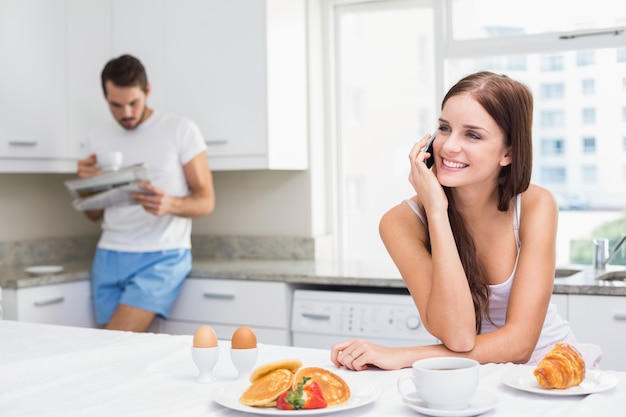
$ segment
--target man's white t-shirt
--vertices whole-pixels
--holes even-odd
[[[191,120],[168,113],[154,111],[150,117],[133,130],[125,130],[116,121],[90,131],[86,147],[87,155],[98,152],[119,151],[123,152],[123,167],[140,163],[146,163],[153,184],[169,195],[177,197],[187,196],[190,192],[184,174],[183,166],[200,153],[206,151],[206,143],[197,125]],[[191,247],[191,219],[171,215],[155,216],[147,212],[139,205],[106,208],[102,228],[103,232],[98,244],[98,248],[130,252],[150,252]]]

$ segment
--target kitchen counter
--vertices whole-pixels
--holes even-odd
[[[194,260],[190,278],[227,279],[283,282],[297,286],[326,287],[330,286],[345,287],[361,287],[403,290],[405,286],[398,272],[392,264],[357,262],[342,262],[323,260],[228,260],[199,258]],[[564,268],[558,268],[553,291],[556,294],[573,294],[626,296],[626,283],[622,281],[597,281],[598,272],[589,265],[571,265]],[[24,270],[24,266],[0,267],[0,288],[21,288],[89,279],[91,260],[71,262],[63,263],[64,271],[54,275],[30,276]],[[622,271],[626,270],[625,266],[610,266],[603,272]],[[565,272],[570,275],[561,277]]]
[[[201,384],[196,382],[198,372],[191,358],[192,336],[126,332],[4,321],[0,322],[0,415],[5,416],[150,416],[250,416],[252,412],[276,415],[313,414],[305,411],[287,412],[274,409],[252,409],[238,404],[238,397],[248,385],[246,374],[238,378],[230,357],[230,342],[219,340],[219,358],[213,372],[215,383]],[[503,380],[530,381],[532,367],[508,363],[480,365],[478,395],[491,397],[484,417],[515,416],[581,417],[595,415],[619,416],[626,407],[626,373],[612,370],[588,372],[589,378],[579,387],[590,392],[594,389],[602,391],[586,395],[553,396],[548,393],[527,392],[521,388],[531,383],[504,384]],[[259,344],[257,366],[282,359],[297,358],[306,366],[324,367],[340,375],[351,387],[352,397],[345,410],[318,410],[314,414],[336,411],[338,416],[418,416],[416,412],[404,403],[396,387],[397,380],[411,374],[410,369],[387,371],[372,369],[356,372],[335,368],[330,361],[330,350]],[[463,412],[441,414],[437,409],[435,415],[475,415]]]

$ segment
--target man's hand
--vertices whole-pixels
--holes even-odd
[[[172,205],[176,199],[168,195],[161,189],[149,183],[143,183],[139,185],[146,193],[132,193],[131,195],[147,212],[157,216],[168,214],[172,213]]]
[[[78,167],[77,172],[79,177],[84,178],[90,177],[101,174],[101,169],[96,165],[97,163],[96,154],[91,154],[86,158],[78,161]]]

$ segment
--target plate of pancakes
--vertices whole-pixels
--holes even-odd
[[[379,393],[378,389],[370,384],[347,384],[344,379],[330,370],[318,367],[302,367],[302,362],[297,359],[287,359],[262,365],[251,372],[249,380],[241,380],[226,384],[216,391],[214,398],[215,402],[227,408],[243,412],[261,415],[316,415],[334,413],[364,406],[375,401]],[[305,376],[317,382],[328,405],[324,408],[312,409],[284,410],[276,408],[276,401],[282,393],[295,387]]]

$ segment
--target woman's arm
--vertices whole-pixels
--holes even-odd
[[[556,237],[558,218],[558,208],[552,195],[545,189],[533,185],[523,194],[520,227],[521,248],[507,311],[506,321],[503,327],[489,333],[477,335],[474,349],[466,352],[452,351],[444,345],[420,346],[404,348],[393,348],[381,346],[359,339],[353,339],[333,345],[331,352],[331,359],[335,365],[357,370],[364,369],[371,365],[386,369],[398,369],[411,366],[414,361],[422,358],[438,356],[461,356],[473,358],[481,363],[526,363],[531,357],[541,333],[553,287],[556,252]],[[420,285],[412,286],[419,291]],[[423,260],[423,254],[418,256],[419,260]]]
[[[405,282],[413,298],[426,329],[452,351],[464,352],[471,350],[474,346],[476,335],[475,315],[472,298],[466,276],[459,257],[448,219],[447,214],[437,214],[429,213],[428,222],[429,232],[407,204],[404,203],[393,208],[382,217],[380,224],[380,235],[389,253]],[[432,247],[432,257],[426,246],[427,233],[429,233]]]

